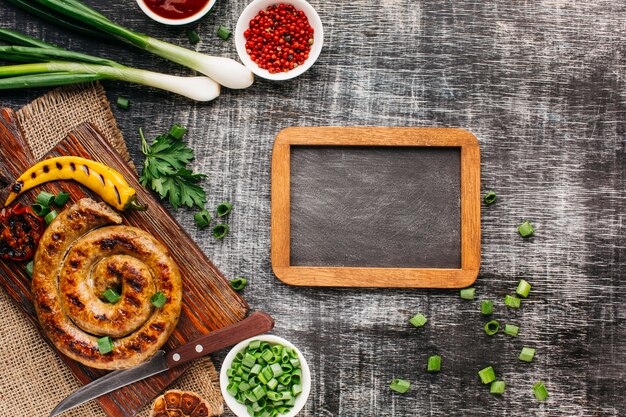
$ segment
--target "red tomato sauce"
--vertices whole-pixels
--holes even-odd
[[[190,17],[197,13],[206,6],[209,0],[143,0],[144,2],[150,10],[162,17],[170,19],[182,19]]]

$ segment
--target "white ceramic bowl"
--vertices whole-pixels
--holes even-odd
[[[143,0],[136,0],[138,5],[145,14],[152,19],[160,23],[173,26],[189,24],[194,22],[205,16],[209,12],[216,2],[216,0],[211,0],[199,11],[195,14],[186,18],[182,19],[171,19],[163,17],[155,13],[147,6]]]
[[[297,77],[309,69],[318,58],[322,48],[324,37],[321,19],[313,7],[306,0],[253,0],[244,10],[238,20],[235,32],[235,42],[237,51],[240,58],[244,65],[250,69],[253,73],[263,78],[273,80],[285,80]],[[314,30],[313,38],[314,42],[310,51],[308,59],[303,64],[292,70],[273,74],[266,70],[261,68],[254,62],[250,58],[246,50],[244,33],[249,27],[249,22],[262,10],[266,10],[269,6],[282,3],[292,5],[297,9],[303,11],[307,17],[310,25]]]
[[[250,417],[245,406],[237,401],[234,396],[227,392],[228,378],[226,371],[230,368],[237,353],[244,350],[251,341],[258,340],[264,341],[273,344],[280,344],[295,350],[301,363],[302,375],[301,386],[302,384],[302,391],[296,398],[295,404],[288,414],[279,414],[279,417],[293,417],[297,415],[304,406],[310,393],[311,385],[311,377],[308,365],[301,351],[288,341],[280,337],[272,335],[265,334],[242,341],[232,348],[225,358],[220,371],[220,383],[221,391],[226,403],[233,413],[238,417]]]

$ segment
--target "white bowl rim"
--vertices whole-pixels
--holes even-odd
[[[159,15],[154,12],[146,5],[144,0],[135,0],[141,9],[147,16],[156,21],[163,24],[174,26],[178,26],[187,24],[192,23],[200,19],[206,15],[211,9],[215,4],[217,0],[209,0],[207,4],[199,11],[193,15],[183,19],[171,19],[163,17]]]
[[[308,399],[311,388],[311,380],[310,369],[304,356],[300,350],[290,342],[281,337],[270,334],[265,334],[247,339],[234,346],[229,352],[222,363],[220,371],[220,387],[224,400],[233,413],[239,417],[250,417],[245,406],[237,402],[235,398],[225,390],[228,384],[228,378],[226,372],[238,352],[242,350],[251,342],[255,340],[260,340],[275,344],[280,344],[295,350],[298,355],[301,364],[302,374],[302,393],[297,396],[295,404],[288,414],[279,414],[279,417],[294,417],[302,410]]]
[[[263,78],[271,80],[286,80],[294,78],[300,75],[306,71],[313,65],[320,55],[324,39],[324,34],[322,22],[316,10],[305,0],[253,0],[243,11],[238,19],[234,35],[237,52],[243,64],[255,74]],[[244,31],[249,28],[249,21],[257,15],[260,10],[264,10],[269,6],[280,3],[293,5],[297,9],[303,11],[307,17],[309,23],[314,30],[314,43],[309,54],[309,58],[300,66],[287,72],[283,72],[272,74],[268,71],[259,67],[256,63],[251,60],[245,48],[245,39],[243,35]]]

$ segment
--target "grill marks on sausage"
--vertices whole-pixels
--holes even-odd
[[[131,252],[140,253],[144,252],[132,242],[133,241],[124,236],[119,235],[115,235],[109,238],[102,239],[99,241],[99,245],[102,250],[112,250],[117,246],[121,246]]]
[[[70,302],[77,307],[81,309],[83,309],[85,306],[80,300],[77,296],[72,294],[67,296],[69,302]]]
[[[157,322],[152,324],[151,323],[150,327],[158,332],[162,332],[164,330],[165,326],[163,323],[159,323]]]

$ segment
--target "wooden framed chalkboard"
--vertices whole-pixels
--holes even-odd
[[[309,286],[459,288],[470,285],[477,277],[480,261],[480,153],[477,139],[466,130],[454,128],[319,127],[291,127],[281,131],[275,139],[272,158],[271,251],[273,272],[286,284]]]

